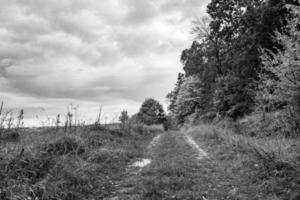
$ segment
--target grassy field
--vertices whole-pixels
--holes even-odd
[[[23,200],[27,199],[40,200],[61,199],[65,200],[100,199],[111,196],[119,187],[114,184],[125,176],[125,171],[128,164],[143,156],[145,151],[145,147],[156,134],[160,133],[161,129],[141,126],[132,129],[128,132],[123,131],[116,129],[108,129],[101,127],[81,127],[66,132],[52,128],[23,129],[19,130],[19,137],[13,138],[2,138],[0,152],[0,199],[3,200]]]
[[[50,128],[20,129],[20,137],[2,139],[0,153],[0,200],[12,200],[52,200],[56,199],[69,200],[85,199],[124,200],[161,200],[220,200],[224,199],[235,200],[298,200],[300,188],[299,159],[299,140],[271,137],[266,138],[245,136],[235,133],[224,127],[209,125],[201,125],[176,131],[163,132],[161,127],[137,126],[127,130],[121,130],[116,126],[108,128],[98,127],[80,127],[66,132],[61,129]]]

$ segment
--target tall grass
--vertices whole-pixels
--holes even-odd
[[[289,138],[279,135],[260,137],[252,137],[248,135],[237,134],[232,128],[232,123],[224,122],[218,125],[204,124],[186,129],[187,132],[199,143],[204,146],[208,144],[207,149],[210,149],[210,153],[213,154],[220,166],[226,167],[226,171],[234,171],[233,176],[235,176],[238,182],[244,183],[248,187],[261,192],[267,198],[280,199],[294,199],[293,196],[299,195],[300,186],[299,182],[300,178],[300,141],[294,138]],[[243,178],[249,176],[249,180]],[[272,195],[276,195],[271,198]]]
[[[220,127],[214,125],[206,124],[190,128],[186,131],[195,138],[203,137],[211,139],[217,139],[227,143],[233,146],[239,147],[242,150],[246,150],[256,155],[262,159],[269,160],[271,159],[277,162],[285,162],[289,163],[295,167],[299,161],[298,158],[300,151],[299,147],[300,143],[299,141],[292,138],[287,138],[282,136],[266,137],[253,137],[237,134],[229,128],[228,129],[229,125],[224,125]]]
[[[128,133],[118,129],[116,125],[108,126],[104,126],[98,123],[93,125],[83,125],[76,120],[67,113],[68,118],[67,122],[67,126],[62,126],[60,117],[56,118],[55,126],[35,128],[21,128],[21,121],[23,118],[21,115],[17,116],[16,125],[11,126],[11,130],[18,130],[19,140],[13,141],[3,140],[3,133],[0,142],[0,200],[42,199],[46,200],[55,199],[69,200],[86,199],[102,199],[111,195],[115,188],[114,182],[122,177],[129,162],[142,156],[146,145],[156,133],[161,130],[157,127],[143,127],[133,126]],[[8,128],[7,123],[11,123],[0,108],[3,125],[0,127],[2,132],[7,132]]]

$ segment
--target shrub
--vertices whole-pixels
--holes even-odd
[[[104,141],[103,136],[99,135],[92,135],[88,137],[87,140],[87,146],[90,148],[100,147],[104,145],[105,143],[105,139]]]
[[[46,157],[42,156],[38,157],[34,157],[30,155],[25,155],[23,156],[18,156],[12,159],[7,166],[6,170],[8,178],[16,180],[21,180],[25,182],[28,182],[32,184],[37,182],[43,179],[47,174],[51,167],[55,164],[54,160],[50,157]]]
[[[74,138],[68,137],[63,137],[54,142],[49,144],[46,144],[43,148],[44,151],[52,155],[57,155],[74,154],[81,154],[85,152],[85,149],[83,145],[78,141]]]
[[[138,134],[139,135],[155,135],[160,133],[164,131],[164,127],[161,125],[153,125],[149,126],[141,124],[137,124],[133,126],[132,127],[132,131]]]
[[[116,164],[120,162],[128,162],[129,160],[128,152],[119,150],[118,150],[99,149],[98,150],[91,152],[88,158],[88,161],[91,162],[99,163],[112,164]]]
[[[85,199],[92,192],[88,175],[84,169],[81,168],[85,166],[82,163],[74,158],[68,158],[68,160],[62,160],[53,167],[46,178],[38,184],[34,185],[28,195],[33,199],[49,199],[76,200]]]
[[[265,113],[263,116],[259,114],[253,114],[237,121],[236,120],[235,126],[236,130],[235,131],[239,133],[244,135],[260,137],[271,136],[277,136],[281,135],[285,137],[298,136],[294,134],[293,133],[293,129],[296,125],[294,120],[285,109],[283,110],[282,110],[270,113]]]
[[[299,93],[300,89],[300,47],[299,43],[300,39],[299,23],[300,17],[299,12],[295,11],[295,15],[293,19],[289,21],[287,28],[288,33],[286,34],[277,33],[277,39],[283,47],[283,50],[279,50],[277,54],[275,54],[267,50],[263,50],[261,58],[263,62],[263,69],[260,74],[259,91],[257,91],[257,104],[263,116],[275,105],[281,105],[282,113],[282,125],[285,126],[289,135],[299,135],[300,129],[300,106],[299,108],[300,97]]]
[[[0,141],[13,142],[18,142],[20,140],[20,136],[19,132],[9,129],[11,130],[7,130],[3,132],[0,136]]]

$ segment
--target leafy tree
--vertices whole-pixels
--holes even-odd
[[[297,133],[300,129],[299,120],[300,122],[300,32],[299,28],[300,20],[299,14],[295,13],[295,17],[289,23],[287,27],[287,34],[278,33],[276,38],[282,46],[284,50],[279,50],[276,54],[264,49],[262,57],[264,68],[260,75],[260,82],[259,86],[260,90],[257,91],[257,95],[256,97],[258,106],[263,114],[269,111],[280,108],[284,110],[284,116],[285,122],[289,124],[287,132]]]
[[[222,117],[226,116],[235,119],[239,117],[243,116],[252,112],[252,105],[254,104],[252,96],[254,96],[254,92],[251,88],[247,87],[247,82],[239,78],[229,75],[221,77],[217,78],[216,89],[214,92],[214,102],[213,100],[215,111]]]
[[[265,48],[275,53],[282,48],[282,45],[270,36],[274,35],[275,30],[282,32],[289,12],[280,1],[276,0],[263,1],[259,0],[212,0],[206,9],[211,18],[204,23],[195,23],[193,29],[197,35],[198,41],[193,42],[191,48],[184,50],[181,57],[183,64],[183,68],[187,76],[198,76],[202,82],[202,87],[206,92],[206,99],[214,99],[214,109],[223,116],[228,116],[234,118],[240,117],[251,112],[254,107],[255,98],[256,82],[259,78],[257,73],[261,68],[260,48]],[[209,26],[206,25],[209,20]]]
[[[176,99],[174,112],[175,118],[176,118],[178,123],[182,123],[184,122],[186,117],[196,112],[200,108],[202,104],[201,103],[202,98],[203,90],[201,86],[201,82],[199,78],[195,76],[190,76],[185,79],[178,93],[177,99]]]
[[[169,102],[168,109],[171,114],[174,114],[176,105],[176,101],[177,101],[178,94],[184,81],[184,79],[185,75],[183,73],[179,73],[177,79],[177,83],[176,81],[175,88],[171,92],[167,94],[166,98],[167,98]]]
[[[161,124],[162,124],[164,119],[165,119],[165,113],[163,109],[163,106],[156,100],[152,98],[148,98],[143,102],[141,107],[137,115],[137,119],[138,121],[146,124],[146,125]]]

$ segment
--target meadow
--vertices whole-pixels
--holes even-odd
[[[118,129],[117,126],[107,127],[96,125],[98,126],[89,126],[73,127],[69,129],[51,127],[31,128],[19,128],[16,133],[12,128],[9,132],[4,130],[0,142],[1,146],[0,151],[0,199],[7,200],[28,199],[62,199],[66,200],[87,199],[102,199],[113,195],[118,186],[114,183],[123,178],[127,165],[144,156],[144,148],[155,135],[162,131],[158,128],[149,128],[145,126],[132,127],[129,132]]]
[[[10,121],[6,115],[2,115],[2,122],[0,138],[0,199],[7,200],[92,200],[96,199],[113,200],[158,200],[162,199],[171,200],[218,200],[222,199],[243,200],[298,200],[300,196],[300,142],[298,137],[288,136],[256,127],[253,116],[236,121],[223,119],[217,122],[188,124],[165,131],[162,125],[147,125],[130,120],[122,125],[117,123],[104,125],[97,122],[91,125],[75,125],[71,123],[67,123],[63,126],[28,128],[21,127],[22,116]],[[11,121],[15,122],[9,126]]]

